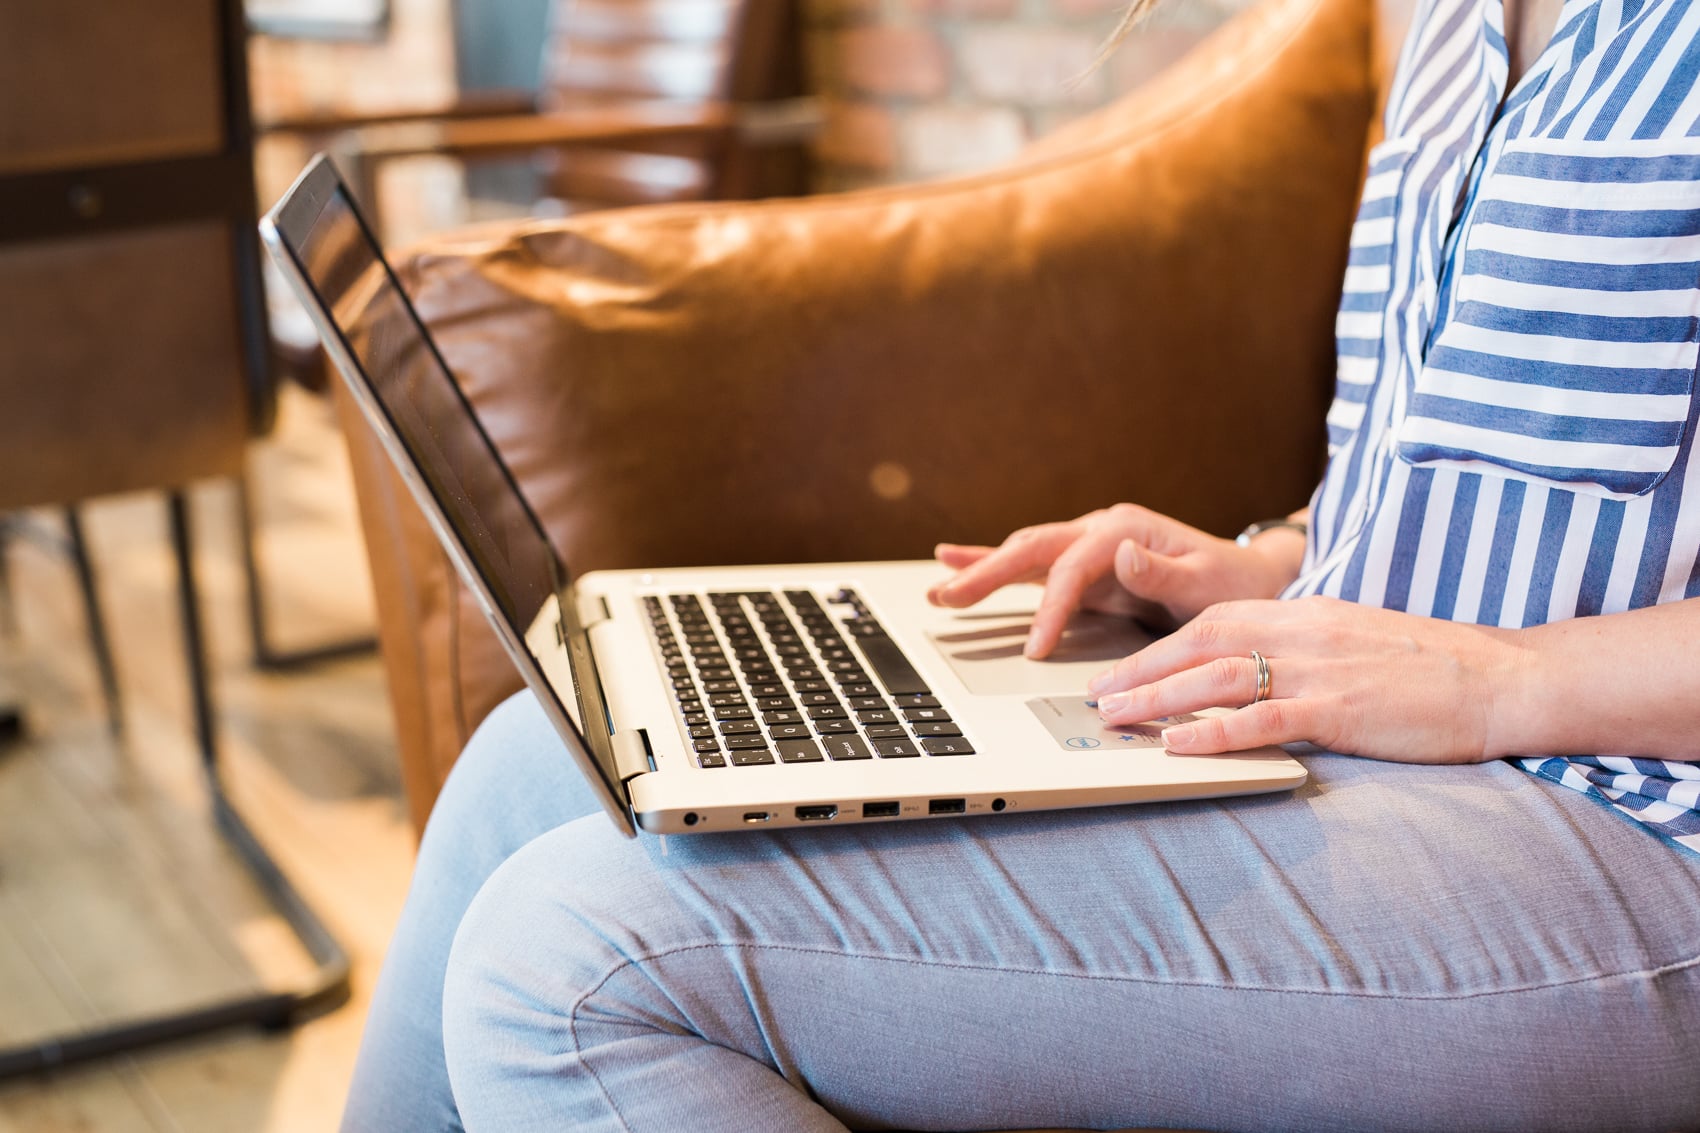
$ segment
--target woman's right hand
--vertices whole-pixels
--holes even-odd
[[[1212,604],[1233,599],[1274,597],[1297,576],[1303,556],[1304,538],[1292,528],[1269,531],[1243,547],[1137,505],[1120,504],[1068,521],[1016,530],[998,548],[940,543],[935,552],[939,561],[957,572],[927,594],[935,605],[957,608],[971,606],[1007,584],[1042,581],[1045,588],[1023,652],[1030,658],[1044,658],[1054,650],[1071,615],[1080,608],[1123,614],[1164,629],[1183,624]]]

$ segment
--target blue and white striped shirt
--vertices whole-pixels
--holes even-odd
[[[1372,151],[1338,318],[1338,389],[1328,419],[1331,461],[1312,502],[1312,534],[1303,571],[1286,596],[1321,594],[1459,621],[1516,627],[1700,596],[1700,462],[1694,451],[1700,301],[1700,0],[1567,0],[1550,45],[1507,96],[1508,63],[1501,0],[1422,0],[1391,88],[1384,141]],[[1700,764],[1639,758],[1631,754],[1518,760],[1526,770],[1599,797],[1667,836],[1700,851]]]

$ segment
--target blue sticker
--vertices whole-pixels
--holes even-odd
[[[1075,749],[1088,750],[1101,746],[1101,741],[1095,738],[1082,736],[1072,737],[1065,741],[1068,746]]]

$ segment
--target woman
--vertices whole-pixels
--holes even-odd
[[[954,574],[932,599],[963,607],[1018,579],[1046,583],[1028,652],[1042,657],[1078,605],[1124,610],[1181,627],[1091,683],[1106,721],[1132,722],[1224,703],[1244,710],[1164,733],[1171,749],[1194,754],[1305,740],[1330,754],[1306,756],[1313,782],[1288,796],[973,820],[628,842],[617,836],[570,773],[534,703],[511,700],[479,730],[440,801],[373,1011],[345,1124],[348,1129],[773,1129],[1181,1126],[1223,1128],[1669,1128],[1700,1126],[1700,812],[1700,666],[1700,461],[1693,461],[1700,235],[1700,4],[1693,0],[1425,1],[1404,50],[1354,235],[1341,313],[1330,466],[1306,510],[1234,544],[1130,505],[1017,534],[998,548],[940,547]]]

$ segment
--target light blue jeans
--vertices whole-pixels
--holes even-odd
[[[622,840],[595,807],[534,702],[521,695],[487,720],[452,775],[425,837],[412,891],[373,1002],[344,1130],[783,1131],[1150,1125],[1216,1129],[1680,1129],[1700,1127],[1700,857],[1672,847],[1601,805],[1500,763],[1458,768],[1411,767],[1332,756],[1308,757],[1312,783],[1292,794],[1235,800],[791,831]]]

